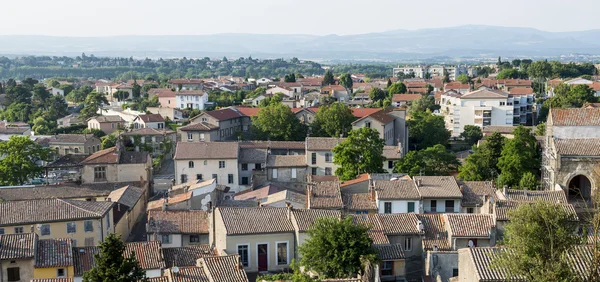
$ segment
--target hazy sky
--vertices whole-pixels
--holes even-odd
[[[548,31],[563,31],[600,29],[600,20],[596,17],[600,7],[600,0],[504,0],[500,1],[480,0],[297,0],[239,0],[219,1],[197,0],[6,0],[2,2],[2,16],[0,20],[0,34],[30,34],[64,36],[151,35],[170,35],[227,33],[298,34],[354,34],[402,29],[435,28],[471,24],[530,27]]]

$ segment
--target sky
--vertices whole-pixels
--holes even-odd
[[[573,31],[600,29],[600,21],[596,19],[600,6],[600,0],[504,0],[500,1],[480,0],[324,0],[231,0],[221,1],[199,0],[4,0],[2,4],[3,13],[0,19],[0,35],[97,36],[130,35],[196,35],[226,33],[234,33],[338,35],[356,34],[403,29],[437,28],[464,25],[487,25],[536,28],[547,31]]]

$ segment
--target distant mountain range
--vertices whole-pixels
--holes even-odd
[[[31,55],[70,56],[79,55],[83,52],[99,56],[148,57],[152,58],[185,57],[226,57],[283,58],[295,57],[320,61],[344,60],[367,61],[430,60],[463,60],[467,58],[493,58],[498,56],[521,57],[553,57],[572,54],[600,55],[600,30],[565,32],[548,32],[530,28],[469,25],[448,28],[409,30],[397,30],[379,33],[340,36],[336,35],[317,36],[311,35],[290,35],[228,34],[177,36],[122,36],[100,37],[65,37],[18,35],[10,35],[0,36],[0,54],[9,55]]]

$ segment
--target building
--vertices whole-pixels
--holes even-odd
[[[204,82],[203,80],[195,79],[172,79],[168,81],[169,87],[170,89],[174,89],[178,91],[193,90],[202,90],[203,88]]]
[[[161,242],[163,248],[184,247],[199,245],[205,245],[209,243],[208,213],[205,211],[194,210],[186,211],[172,211],[174,210],[158,211],[154,210],[148,212],[148,222],[146,230],[149,241],[155,240]]]
[[[183,267],[196,266],[197,259],[204,257],[211,256],[217,256],[215,250],[209,245],[190,245],[185,247],[165,248],[162,249],[166,266],[166,267],[170,268],[175,266],[179,267]]]
[[[386,145],[400,146],[404,152],[408,151],[408,129],[406,121],[406,110],[403,108],[390,108],[382,110],[364,116],[353,122],[352,125],[353,129],[357,129],[363,127],[372,128],[378,131],[380,136],[384,141],[385,146]]]
[[[153,88],[148,91],[148,98],[152,100],[152,97],[157,96],[158,98],[158,102],[160,103],[160,107],[165,108],[177,108],[178,106],[177,107],[175,92],[170,89],[166,88]]]
[[[126,147],[133,147],[134,151],[139,152],[149,152],[154,157],[162,155],[164,159],[171,159],[174,152],[177,140],[177,135],[175,131],[164,129],[157,129],[149,127],[131,130],[120,135],[125,139]]]
[[[23,233],[19,234],[10,234],[0,235],[0,281],[29,281],[34,279],[34,268],[36,252],[37,235],[33,233]]]
[[[71,127],[69,126],[84,124],[79,118],[79,114],[70,114],[66,116],[58,119],[57,118],[57,122],[58,128]]]
[[[25,136],[30,137],[32,134],[31,127],[27,124],[16,123],[12,123],[4,122],[0,121],[0,141],[4,141],[9,140],[11,136]]]
[[[382,214],[411,213],[422,213],[423,209],[421,196],[414,181],[409,178],[402,178],[394,180],[373,180],[370,188],[376,196],[376,203],[378,208],[378,212]]]
[[[168,118],[168,119],[172,121],[176,121],[182,119],[183,117],[183,112],[179,109],[160,106],[158,107],[147,107],[146,110],[147,111],[154,114],[158,114],[162,116],[166,119]]]
[[[163,117],[159,114],[146,114],[144,115],[140,115],[133,120],[134,129],[147,128],[160,129],[164,129],[165,127],[165,121]]]
[[[461,210],[462,193],[454,177],[450,176],[414,176],[413,180],[421,196],[423,203],[423,211],[426,213],[459,213]]]
[[[397,146],[393,146],[385,145],[383,149],[383,155],[385,158],[383,165],[384,170],[385,170],[389,173],[393,173],[394,167],[396,162],[401,159],[404,153],[402,144],[399,143]]]
[[[393,94],[392,103],[393,106],[396,107],[404,106],[410,102],[417,100],[423,97],[423,95],[419,94]]]
[[[303,155],[269,155],[267,159],[266,167],[267,173],[267,180],[271,181],[284,182],[303,182],[306,178],[307,170],[306,157]]]
[[[36,255],[34,269],[34,278],[39,279],[66,278],[74,278],[74,268],[72,250],[72,239],[66,238],[61,238],[59,239],[49,239],[37,240]]]
[[[105,115],[101,116],[91,117],[87,122],[88,126],[88,129],[96,129],[101,130],[107,135],[112,133],[117,130],[121,130],[125,128],[125,121],[120,116],[116,115]]]
[[[205,91],[201,90],[182,90],[175,93],[175,101],[178,108],[183,109],[195,109],[204,110],[208,101],[208,95]]]
[[[128,185],[112,191],[111,192],[106,199],[106,201],[115,203],[113,210],[114,233],[121,234],[123,240],[127,240],[132,233],[134,226],[145,213],[146,209],[146,205],[148,198],[147,189],[137,187],[130,185]]]
[[[202,113],[197,116],[190,119],[190,124],[179,128],[178,131],[181,137],[181,141],[193,142],[194,141],[219,141],[236,139],[240,134],[248,132],[250,127],[251,121],[250,116],[246,115],[234,107],[231,107]]]
[[[335,146],[345,140],[345,138],[316,137],[315,137],[306,137],[306,163],[310,169],[309,173],[313,175],[333,175],[338,165],[333,164],[333,155],[332,151]]]
[[[36,140],[37,143],[42,143],[52,149],[60,156],[71,155],[90,155],[100,150],[101,140],[93,135],[91,134],[58,134],[53,136],[46,138]]]
[[[349,94],[347,89],[340,85],[329,85],[321,88],[320,91],[321,95],[325,95],[334,98],[338,101],[344,102],[349,100]]]
[[[498,199],[496,195],[496,189],[491,181],[464,181],[460,186],[463,196],[461,203],[462,207],[462,212],[470,214],[474,213],[477,214],[485,214],[490,213],[490,200],[497,201]]]
[[[105,182],[109,183],[128,182],[135,182],[140,181],[149,182],[152,178],[152,160],[150,156],[147,152],[135,152],[123,150],[121,145],[117,143],[117,146],[99,151],[91,155],[81,162],[82,170],[82,174],[81,179],[82,183],[92,183]]]

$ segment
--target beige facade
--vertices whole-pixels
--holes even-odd
[[[192,180],[199,179],[207,180],[213,178],[217,178],[217,183],[231,187],[233,191],[238,192],[239,188],[238,169],[238,160],[237,159],[209,159],[179,160],[175,160],[175,166],[176,184],[181,184]]]
[[[28,282],[34,279],[34,259],[33,258],[26,260],[12,260],[0,261],[0,282],[8,281],[12,281],[8,279],[8,271],[13,272],[18,271],[20,280],[12,280],[17,282],[21,281],[24,282]]]
[[[385,145],[395,145],[394,134],[394,122],[392,121],[388,123],[383,123],[378,121],[371,117],[366,117],[357,121],[353,125],[353,129],[363,128],[364,127],[368,127],[377,130],[380,134],[380,138],[384,139]]]
[[[100,150],[101,141],[98,137],[91,136],[84,142],[77,142],[55,141],[51,140],[48,144],[50,148],[55,150],[59,156],[70,155],[89,155],[94,153]]]
[[[88,129],[98,129],[103,131],[107,135],[112,133],[120,129],[126,128],[125,127],[125,121],[121,120],[122,121],[108,121],[104,122],[100,121],[96,118],[91,118],[88,122]]]
[[[152,164],[152,160],[148,157],[145,163],[131,164],[95,164],[83,165],[82,170],[82,183],[89,183],[106,182],[110,183],[117,182],[128,182],[147,181],[151,180]],[[96,168],[104,168],[106,173],[104,178],[97,178]]]
[[[329,151],[319,150],[307,150],[307,155],[306,153],[308,167],[309,171],[307,172],[313,175],[335,175],[335,170],[339,167],[333,163],[333,152]]]

